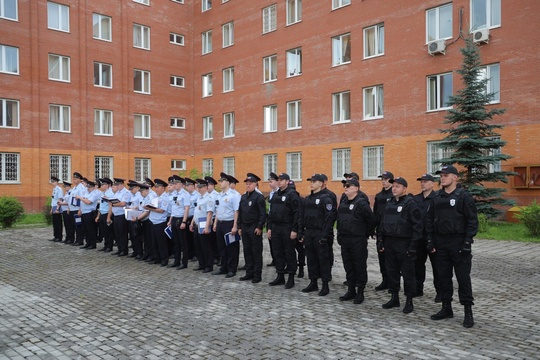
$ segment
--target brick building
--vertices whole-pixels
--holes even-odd
[[[266,178],[269,171],[288,172],[297,182],[298,191],[305,194],[309,188],[305,181],[313,172],[324,172],[330,177],[330,188],[339,193],[341,176],[346,170],[359,172],[363,190],[371,196],[381,188],[377,177],[385,168],[410,180],[436,169],[430,160],[442,157],[445,150],[437,146],[446,110],[445,101],[461,87],[459,75],[455,71],[460,67],[463,38],[472,33],[479,44],[490,91],[497,94],[493,106],[508,109],[494,121],[505,126],[499,133],[507,143],[503,150],[514,158],[495,167],[521,172],[507,185],[508,195],[523,204],[540,194],[540,153],[535,146],[540,139],[540,74],[536,70],[540,61],[540,24],[535,17],[540,9],[539,1],[463,0],[449,1],[427,0],[314,0],[195,0],[84,0],[0,0],[0,194],[14,195],[24,201],[27,211],[38,211],[51,191],[47,181],[52,174],[69,181],[74,170],[91,179],[100,176],[113,176],[140,180],[146,176],[159,177],[193,169],[216,175],[222,170],[242,178],[248,170]],[[419,192],[419,186],[411,180],[410,191]]]

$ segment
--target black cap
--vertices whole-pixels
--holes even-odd
[[[237,184],[239,183],[239,179],[238,181],[234,176],[230,175],[228,175],[229,178],[231,183]]]
[[[96,183],[92,181],[88,180],[85,182],[87,183],[87,187],[95,187],[96,185]]]
[[[352,185],[358,187],[360,187],[359,181],[353,177],[352,178],[348,180],[344,180],[340,181],[344,184],[344,186],[348,185]]]
[[[138,186],[140,187],[140,191],[144,190],[148,190],[150,187],[149,185],[145,184],[143,184],[139,183]]]
[[[113,178],[114,182],[114,184],[124,184],[125,180],[126,179],[118,178]]]
[[[58,182],[60,181],[58,177],[52,176],[51,177],[51,182]]]
[[[167,187],[168,185],[168,183],[161,179],[157,178],[155,179],[154,180],[154,186],[160,186]]]
[[[200,188],[208,185],[208,181],[207,180],[198,178],[198,179],[195,180],[197,184],[197,188],[198,187]]]
[[[63,181],[63,185],[66,186],[71,186],[72,184],[72,183],[65,181]]]
[[[421,177],[417,178],[417,181],[422,181],[420,180],[429,181],[435,181],[435,179],[432,175],[428,174],[423,174]]]
[[[454,166],[450,165],[444,165],[439,171],[435,171],[437,175],[442,174],[453,174],[458,175],[458,171],[457,170]]]
[[[325,180],[323,174],[314,174],[309,178],[308,177],[307,181],[319,181],[324,182]]]
[[[356,178],[354,179],[359,180],[359,176],[358,174],[354,172],[349,172],[351,173],[347,173],[343,174],[343,177],[348,178]]]
[[[78,172],[74,172],[73,175],[74,178],[82,179],[84,177]]]
[[[387,179],[391,180],[395,178],[394,177],[393,173],[392,173],[388,171],[384,171],[381,175],[377,176],[380,178]]]
[[[280,173],[278,176],[278,180],[290,180],[290,176],[286,173]]]
[[[273,172],[272,171],[269,175],[268,181],[269,180],[271,180],[272,179],[277,181],[278,179],[278,175]]]
[[[140,185],[139,183],[133,180],[129,180],[127,184],[128,187],[130,188],[139,187]]]
[[[186,185],[195,185],[196,181],[190,178],[186,177],[185,179],[184,177],[184,181]]]
[[[229,182],[231,182],[231,180],[229,176],[223,172],[221,172],[220,175],[220,180],[225,180]]]
[[[152,187],[156,186],[155,185],[154,181],[151,180],[153,179],[147,178],[144,179],[146,184]]]
[[[206,176],[205,175],[204,180],[209,184],[217,185],[217,181],[212,177],[210,176]]]
[[[82,180],[83,182],[87,183],[89,180],[85,177],[83,177]]]
[[[102,182],[98,179],[95,180],[96,185],[98,188],[102,186]]]
[[[404,178],[400,177],[396,177],[395,179],[391,179],[390,182],[391,183],[397,183],[403,185],[404,187],[408,187],[408,183],[407,182]]]
[[[257,182],[261,180],[258,176],[252,173],[247,173],[247,176],[244,182]]]
[[[103,183],[105,183],[109,185],[113,185],[111,184],[113,183],[111,179],[107,178],[100,178],[99,180]]]

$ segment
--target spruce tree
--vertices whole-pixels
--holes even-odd
[[[485,108],[493,99],[495,94],[486,92],[488,79],[482,75],[482,69],[479,49],[469,36],[466,40],[466,46],[461,51],[463,58],[461,68],[457,71],[461,76],[464,87],[451,97],[447,105],[452,107],[448,111],[444,123],[450,126],[439,131],[447,135],[441,143],[441,147],[446,147],[454,151],[450,157],[437,160],[440,164],[457,164],[464,168],[460,173],[460,183],[474,196],[479,212],[491,218],[501,214],[500,206],[511,206],[513,202],[501,196],[507,189],[490,186],[485,188],[484,184],[501,182],[506,183],[513,172],[501,171],[489,171],[491,165],[492,169],[497,164],[512,157],[499,151],[507,143],[501,140],[496,130],[504,126],[489,123],[493,117],[504,113],[506,109]]]

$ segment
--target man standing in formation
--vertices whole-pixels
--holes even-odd
[[[212,247],[210,242],[210,238],[212,230],[212,218],[215,211],[215,200],[208,192],[208,182],[203,179],[196,179],[199,197],[194,204],[194,216],[193,216],[188,229],[194,234],[194,240],[199,267],[193,270],[201,270],[205,273],[211,272],[213,269],[213,264],[214,256]]]
[[[160,179],[155,179],[155,189],[157,196],[157,204],[146,204],[145,209],[146,210],[150,211],[149,218],[152,225],[153,260],[155,264],[161,263],[161,266],[168,266],[169,252],[167,241],[167,236],[164,231],[167,226],[167,222],[169,215],[168,209],[169,207],[169,200],[168,195],[165,190],[168,184],[164,181]]]
[[[381,175],[377,176],[382,180],[382,190],[375,195],[373,211],[375,216],[376,223],[376,227],[377,239],[381,236],[379,234],[380,224],[384,215],[385,207],[387,203],[392,196],[392,184],[389,182],[394,179],[394,175],[389,171],[384,171]],[[375,288],[376,291],[379,291],[388,289],[387,277],[385,261],[385,252],[377,251],[378,257],[380,270],[382,277],[382,282],[377,286]]]
[[[62,208],[61,204],[63,201],[64,194],[62,189],[59,185],[60,180],[56,177],[52,176],[51,179],[51,183],[53,187],[51,202],[51,211],[53,227],[53,237],[50,241],[58,242],[62,241],[62,231],[63,233],[62,224]]]

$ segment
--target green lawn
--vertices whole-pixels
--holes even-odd
[[[30,214],[26,213],[28,214],[25,214],[24,218],[19,221],[15,224],[15,227],[22,227],[37,226],[35,227],[43,226],[47,226],[45,218],[43,214],[42,213],[38,213]]]
[[[524,225],[519,223],[499,222],[490,222],[488,229],[484,232],[479,232],[475,238],[482,239],[505,240],[511,240],[525,242],[540,242],[540,238],[531,236]]]

